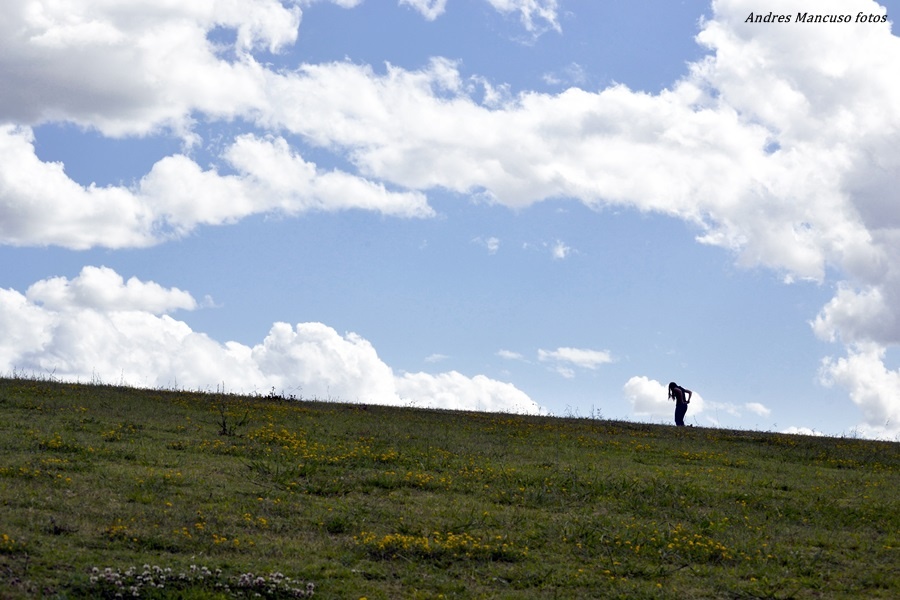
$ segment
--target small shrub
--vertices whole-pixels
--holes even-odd
[[[221,404],[218,407],[220,418],[218,423],[219,427],[219,434],[225,436],[233,436],[237,435],[237,429],[246,425],[249,421],[249,410],[245,412],[243,416],[235,422],[234,420],[229,420],[234,416],[226,409],[225,405]]]

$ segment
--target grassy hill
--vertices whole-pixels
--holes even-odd
[[[132,597],[158,598],[301,597],[313,592],[315,598],[900,598],[900,444],[895,443],[605,421],[425,410],[21,380],[3,378],[0,382],[0,597]]]

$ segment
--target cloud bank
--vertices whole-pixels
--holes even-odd
[[[222,155],[223,162],[237,173],[224,175],[214,168],[204,169],[186,155],[169,156],[159,161],[134,187],[81,185],[68,178],[62,164],[42,162],[35,153],[32,129],[14,125],[0,125],[0,239],[11,246],[57,245],[79,250],[99,246],[111,248],[144,247],[185,235],[200,225],[223,225],[254,214],[277,212],[291,216],[310,211],[369,210],[397,217],[428,217],[434,214],[423,193],[391,191],[383,184],[340,171],[322,171],[291,149],[283,138],[249,134],[238,136]]]
[[[264,393],[272,389],[304,397],[376,404],[537,414],[545,411],[515,386],[480,375],[471,378],[459,373],[396,373],[380,359],[372,343],[353,333],[340,334],[322,323],[275,323],[262,341],[252,347],[235,342],[220,343],[167,314],[176,310],[193,310],[198,304],[188,292],[132,278],[126,281],[115,271],[104,267],[86,267],[72,280],[60,277],[35,282],[24,294],[14,290],[0,290],[0,328],[5,334],[0,340],[0,372],[35,373],[72,381],[99,381],[139,386],[205,390],[214,385],[233,392]]]

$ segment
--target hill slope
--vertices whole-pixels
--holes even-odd
[[[555,597],[735,598],[900,597],[900,443],[568,419],[349,405],[267,397],[249,397],[2,379],[0,391],[0,597],[94,597],[137,592],[143,597],[295,597],[313,593],[318,598]]]

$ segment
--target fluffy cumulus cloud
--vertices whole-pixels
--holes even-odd
[[[899,433],[897,372],[884,365],[884,351],[900,345],[900,149],[900,41],[887,22],[769,26],[745,22],[760,5],[752,0],[716,0],[696,39],[709,52],[666,90],[652,95],[617,84],[597,91],[573,87],[560,93],[500,94],[480,77],[465,77],[452,59],[436,57],[417,71],[389,65],[383,70],[348,62],[300,65],[294,70],[274,70],[257,58],[261,52],[277,52],[296,42],[304,5],[271,0],[180,2],[133,1],[126,6],[88,1],[10,0],[0,21],[0,228],[1,243],[79,248],[144,246],[191,231],[196,225],[229,223],[255,213],[358,208],[400,216],[430,217],[426,194],[435,187],[480,196],[510,207],[522,207],[548,198],[573,197],[592,207],[623,206],[670,215],[696,225],[699,241],[733,250],[740,265],[771,267],[787,281],[839,279],[835,296],[811,323],[816,336],[844,344],[846,355],[823,363],[823,379],[846,388],[871,430]],[[197,118],[212,122],[241,120],[263,130],[231,139],[218,164],[202,168],[186,153],[162,158],[133,186],[85,186],[70,180],[61,164],[42,162],[35,153],[33,125],[67,121],[112,137],[166,132],[194,145]],[[496,11],[518,17],[527,31],[559,29],[557,0],[487,0]],[[871,0],[784,0],[776,11],[884,15],[886,8]],[[340,154],[349,172],[323,171],[306,160],[288,138]],[[448,4],[440,0],[403,0],[426,18],[439,18]],[[58,318],[8,293],[3,301],[29,309],[27,319]],[[164,326],[168,341],[198,338],[174,320]],[[214,41],[220,28],[235,33],[228,44]],[[109,312],[95,315],[118,332]],[[162,322],[167,316],[136,312]],[[358,1],[334,1],[349,8]]]
[[[792,426],[781,432],[784,433],[798,435],[820,436],[824,436],[825,434],[809,428]]]
[[[5,84],[0,89],[0,120],[28,123],[64,119],[111,135],[144,134],[164,125],[183,131],[190,127],[190,115],[196,111],[215,117],[232,118],[261,104],[261,68],[248,56],[255,50],[277,51],[296,40],[301,13],[297,6],[286,7],[276,0],[169,2],[138,0],[125,5],[87,0],[56,2],[37,0],[11,0],[4,4],[4,18],[0,24],[0,73]],[[221,60],[218,47],[207,38],[208,33],[218,27],[230,29],[236,33],[233,49],[240,57],[232,61]]]
[[[197,307],[197,303],[189,293],[175,288],[167,289],[153,282],[143,282],[133,277],[126,282],[118,273],[108,267],[83,267],[78,277],[71,281],[64,277],[57,277],[40,281],[30,286],[26,293],[27,299],[51,310],[63,310],[69,308],[86,308],[104,311],[141,311],[153,314],[163,314],[179,309],[192,310]]]
[[[668,383],[662,383],[644,376],[634,376],[629,379],[623,387],[623,394],[630,406],[632,414],[636,417],[641,418],[663,419],[670,422],[673,420],[675,404],[668,397]],[[704,422],[719,427],[718,415],[722,414],[740,418],[747,412],[759,417],[768,418],[772,410],[760,402],[750,402],[740,406],[729,403],[705,400],[700,394],[693,392],[688,411],[688,420],[699,418]]]
[[[23,125],[51,120],[71,121],[113,135],[142,133],[177,123],[188,129],[192,113],[218,120],[241,116],[265,126],[283,128],[316,144],[345,150],[362,173],[410,189],[484,190],[498,202],[518,207],[550,197],[572,196],[592,205],[625,204],[689,219],[705,229],[701,240],[735,249],[744,263],[772,266],[791,277],[823,278],[827,264],[837,266],[859,279],[856,285],[877,285],[890,275],[890,237],[900,219],[881,191],[897,183],[896,138],[900,84],[884,75],[900,56],[900,47],[887,22],[807,28],[801,37],[793,27],[760,27],[743,22],[756,5],[746,0],[718,0],[697,39],[712,52],[669,89],[652,96],[619,85],[595,92],[572,88],[559,94],[523,93],[498,106],[481,105],[453,62],[437,58],[418,72],[391,67],[382,75],[365,65],[346,63],[304,65],[292,72],[273,72],[254,59],[254,49],[278,50],[296,40],[301,10],[270,0],[257,0],[241,11],[224,2],[172,5],[162,12],[154,2],[136,2],[125,11],[85,2],[57,3],[15,1],[6,13],[0,68],[5,80],[22,71],[30,75],[17,85],[6,85],[0,101],[0,118]],[[296,180],[308,189],[312,169],[282,140],[243,137],[222,158],[247,176],[236,180],[200,168],[182,156],[156,165],[148,176],[151,202],[117,187],[69,190],[89,198],[69,203],[146,233],[162,213],[177,223],[226,222],[272,206],[224,207],[221,214],[182,216],[174,206],[185,203],[176,192],[181,181],[230,192],[246,206],[269,196],[238,184],[247,178],[283,199]],[[554,22],[557,3],[532,0],[490,0],[495,9]],[[27,128],[7,126],[3,134],[10,154],[35,162]],[[883,13],[885,9],[868,0],[818,2],[817,11]],[[235,57],[223,55],[207,35],[217,26],[236,30]],[[429,215],[420,197],[412,197],[395,212]],[[17,209],[31,199],[3,189],[3,200]],[[283,162],[291,176],[263,166],[263,158]],[[443,10],[441,2],[410,2],[425,12]],[[354,180],[376,196],[392,196],[377,185]],[[68,184],[59,165],[29,165],[55,171],[60,185]],[[780,6],[785,13],[806,7],[795,0]],[[320,187],[341,189],[347,181],[333,181]],[[121,215],[104,208],[103,201],[121,208]],[[95,80],[76,65],[91,65]],[[345,195],[325,194],[325,205]],[[655,177],[644,176],[651,164]]]
[[[418,190],[438,186],[465,193],[481,189],[498,203],[520,207],[550,197],[575,197],[592,206],[621,204],[668,214],[695,223],[704,230],[700,240],[734,250],[743,264],[771,266],[791,278],[823,279],[827,266],[837,266],[862,276],[881,278],[889,262],[885,247],[876,243],[849,191],[875,149],[889,151],[897,120],[898,85],[881,75],[900,52],[887,24],[851,24],[844,28],[821,28],[801,37],[784,28],[762,28],[743,23],[751,4],[736,2],[716,3],[716,19],[707,23],[697,39],[712,51],[712,56],[692,66],[690,75],[656,96],[618,86],[595,92],[572,88],[559,94],[524,93],[497,107],[479,104],[453,62],[437,60],[418,72],[392,68],[382,76],[366,66],[347,63],[307,66],[284,83],[285,98],[301,98],[276,115],[287,128],[321,144],[345,146],[363,172]],[[851,41],[834,38],[836,29],[862,41],[840,58],[837,75],[831,61],[835,44],[847,46]],[[879,81],[848,90],[842,72]],[[771,93],[759,94],[761,80],[777,90],[777,111],[773,110]],[[879,159],[882,178],[892,172],[890,159]],[[876,4],[859,1],[859,9],[881,10]],[[829,48],[823,61],[819,48]],[[645,176],[651,166],[655,177]]]
[[[240,135],[226,150],[222,158],[234,174],[223,175],[215,168],[204,169],[185,154],[162,158],[135,186],[83,186],[68,178],[62,164],[41,162],[35,154],[33,132],[27,127],[0,125],[0,240],[11,245],[37,245],[52,244],[78,249],[100,246],[112,248],[148,246],[189,232],[199,225],[229,223],[253,214],[278,211],[283,214],[352,209],[370,210],[398,217],[427,217],[434,214],[422,192],[393,191],[378,183],[339,170],[323,171],[290,149],[283,138]]]
[[[31,128],[0,124],[0,242],[15,245],[40,245],[53,244],[81,249],[101,244],[111,248],[143,246],[152,243],[153,214],[149,207],[137,199],[132,191],[121,187],[81,186],[66,175],[62,164],[42,162],[35,153]]]
[[[234,342],[220,343],[167,314],[173,311],[196,309],[197,303],[188,292],[133,278],[125,280],[112,269],[87,267],[73,280],[59,277],[36,282],[23,294],[15,290],[0,290],[0,372],[46,373],[70,381],[101,381],[141,386],[204,389],[220,387],[237,392],[264,392],[273,388],[305,397],[329,398],[343,401],[438,408],[538,413],[542,408],[515,386],[479,375],[470,378],[457,372],[396,374],[380,359],[371,343],[352,332],[342,335],[322,323],[275,323],[262,341],[252,347]]]
[[[455,371],[434,375],[423,373],[407,373],[398,378],[396,382],[397,393],[410,405],[419,407],[442,408],[496,412],[509,412],[534,414],[542,412],[541,408],[523,392],[511,384],[491,379],[481,374],[470,378]]]
[[[851,400],[860,408],[865,418],[858,428],[858,432],[866,436],[890,439],[896,439],[900,421],[900,403],[897,398],[900,393],[900,371],[888,369],[885,365],[885,348],[876,343],[854,345],[848,352],[846,357],[824,359],[821,373],[823,381],[826,385],[841,385],[850,391]]]
[[[673,419],[675,402],[668,399],[668,384],[664,384],[644,376],[634,376],[627,381],[623,388],[623,394],[630,405],[633,414],[638,417],[661,419]],[[703,412],[704,404],[699,394],[693,394],[690,404],[689,416],[694,416]]]

